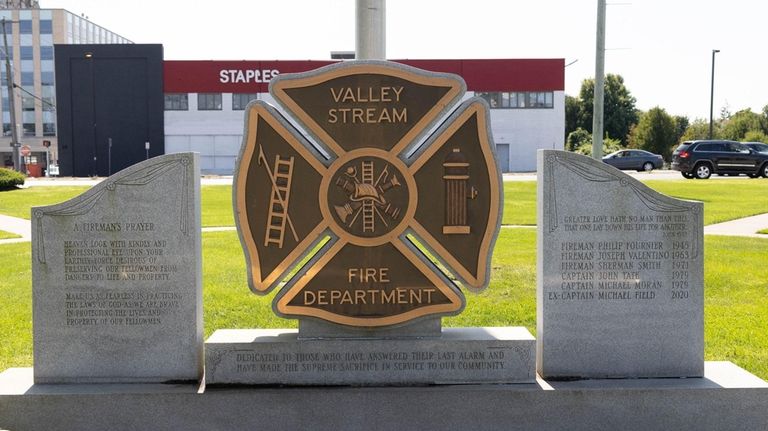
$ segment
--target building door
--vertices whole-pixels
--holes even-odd
[[[499,164],[500,168],[502,172],[510,172],[509,150],[510,152],[509,144],[496,144],[496,151]]]

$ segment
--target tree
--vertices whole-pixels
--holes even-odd
[[[565,95],[565,134],[566,140],[570,133],[576,131],[579,126],[579,118],[581,107],[581,100],[573,96]]]
[[[607,137],[603,139],[602,153],[601,157],[622,149],[621,141]],[[589,142],[579,147],[575,152],[587,156],[592,156],[592,147],[591,136]]]
[[[675,142],[677,143],[681,142],[682,138],[690,123],[689,118],[685,116],[681,116],[677,115],[679,116],[674,116],[675,126]]]
[[[696,119],[689,125],[680,140],[685,141],[708,139],[709,137],[709,121],[704,119]],[[716,120],[713,124],[713,138],[718,140],[720,133],[720,122]]]
[[[657,106],[642,115],[636,127],[633,128],[630,140],[635,147],[654,153],[661,154],[667,161],[670,157],[674,147],[677,142],[675,119],[671,116],[663,109]]]
[[[585,130],[581,128],[578,128],[571,133],[570,132],[566,140],[565,150],[575,152],[580,146],[587,144],[591,145],[592,141],[592,137],[590,133]]]
[[[636,99],[625,86],[622,76],[608,73],[605,80],[604,103],[604,130],[607,136],[613,137],[625,143],[631,127],[638,121],[638,112],[635,107]],[[592,133],[592,125],[595,79],[585,79],[582,83],[580,92],[581,108],[579,112],[577,125]]]
[[[578,128],[569,134],[567,139],[565,149],[583,155],[591,156],[592,152],[592,134],[581,128]],[[605,155],[622,149],[621,142],[615,139],[605,138],[603,142],[603,155]]]
[[[748,132],[757,132],[766,133],[766,119],[761,115],[753,112],[748,108],[737,112],[725,120],[722,128],[721,137],[724,139],[734,140],[738,141],[743,140]]]
[[[768,143],[768,135],[760,131],[749,131],[744,135],[743,141],[748,142],[757,142]]]

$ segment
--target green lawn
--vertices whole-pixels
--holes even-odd
[[[59,203],[77,196],[90,188],[87,186],[40,186],[0,192],[0,214],[27,219],[31,219],[31,206],[38,206],[49,205]]]
[[[727,221],[735,219],[768,212],[768,179],[745,179],[713,180],[655,180],[643,181],[650,187],[662,193],[682,199],[697,200],[704,202],[704,225]]]
[[[755,267],[755,258],[766,254],[768,242],[762,239],[708,236],[705,241],[705,356],[707,360],[727,360],[732,361],[764,379],[768,379],[768,298],[765,294],[765,273]],[[478,295],[468,294],[466,309],[461,315],[444,319],[445,326],[525,326],[535,335],[535,244],[536,232],[532,229],[503,229],[497,241],[492,263],[493,271],[490,288]],[[295,321],[281,319],[272,314],[271,303],[274,293],[262,298],[249,292],[246,281],[245,265],[236,232],[212,232],[203,234],[204,314],[206,337],[218,328],[266,328],[295,327]],[[0,315],[0,370],[15,366],[31,366],[32,360],[30,243],[0,245],[0,261],[15,263],[0,267]]]
[[[20,235],[16,235],[16,234],[0,230],[0,239],[7,239],[16,238],[20,238]]]

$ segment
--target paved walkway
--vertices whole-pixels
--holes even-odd
[[[4,215],[0,214],[0,230],[22,236],[19,238],[13,238],[0,240],[0,244],[4,244],[22,242],[27,242],[31,240],[31,222],[28,220]]]
[[[704,233],[711,235],[742,236],[751,237],[768,238],[768,235],[755,233],[761,230],[768,229],[768,213],[758,215],[726,222],[710,225],[704,227]]]
[[[768,213],[717,224],[704,226],[704,234],[711,235],[741,236],[746,237],[754,237],[768,239],[768,235],[762,234],[757,234],[756,232],[764,229],[768,229]],[[13,233],[21,236],[21,238],[6,239],[0,240],[0,245],[5,244],[21,242],[26,242],[31,240],[31,222],[28,220],[4,215],[0,214],[0,230]],[[227,231],[232,231],[236,229],[234,226],[226,226],[222,227],[204,227],[200,230],[204,232]],[[502,228],[533,228],[536,226],[520,226],[506,225]]]

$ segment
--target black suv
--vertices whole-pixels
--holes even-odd
[[[671,168],[680,171],[685,178],[707,179],[713,174],[728,174],[732,175],[745,174],[752,178],[762,176],[768,178],[768,153],[761,153],[752,149],[741,143],[733,141],[717,140],[684,141],[673,153]]]

